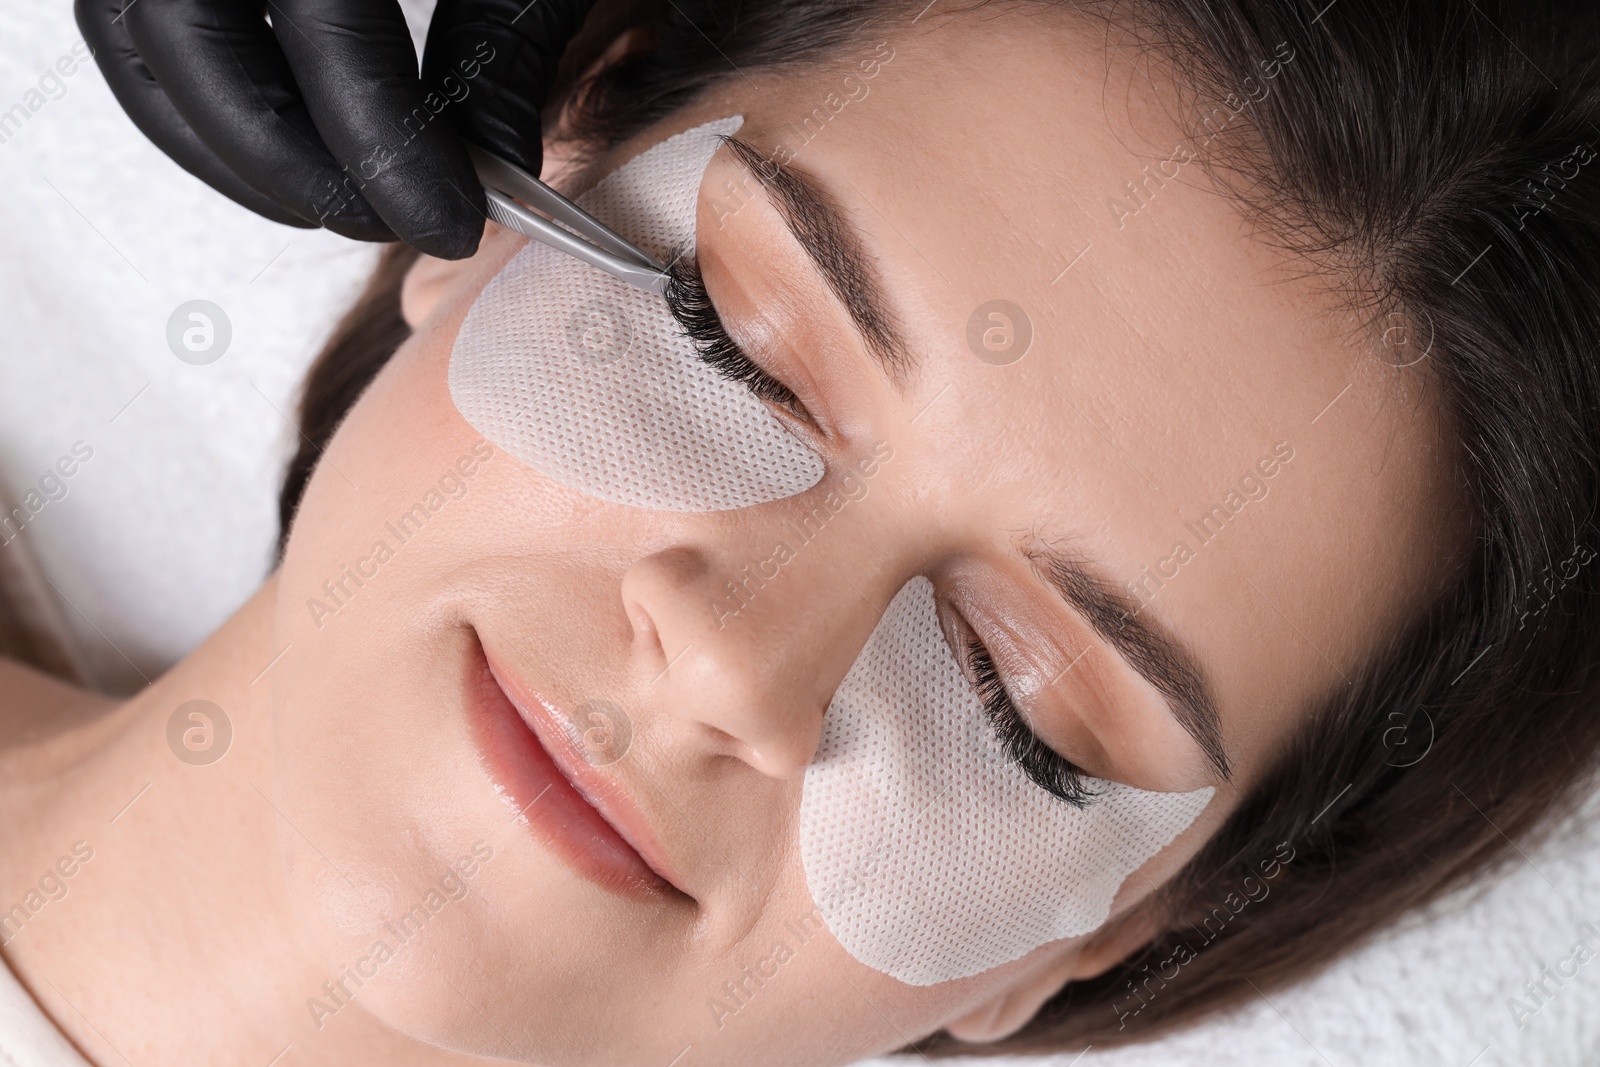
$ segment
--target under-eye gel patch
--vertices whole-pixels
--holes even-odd
[[[911,985],[923,986],[970,976],[1020,957],[1049,942],[1094,931],[1104,922],[1122,881],[1189,827],[1215,793],[1210,786],[1186,793],[1149,792],[1109,782],[1095,782],[1099,795],[1081,810],[1039,788],[1007,756],[939,626],[932,583],[918,576],[899,591],[829,704],[818,752],[804,774],[800,822],[801,855],[809,889],[831,933],[857,961]]]
[[[745,386],[725,379],[703,363],[662,299],[540,243],[530,241],[485,288],[467,314],[452,351],[447,378],[452,399],[467,423],[509,454],[571,489],[612,503],[672,511],[721,511],[779,500],[812,488],[825,472],[821,458],[783,425]],[[662,262],[694,243],[697,193],[708,162],[722,141],[743,124],[736,115],[678,134],[622,165],[576,202]]]

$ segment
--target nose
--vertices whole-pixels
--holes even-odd
[[[701,729],[702,737],[766,775],[783,779],[801,774],[816,752],[826,707],[894,593],[887,563],[853,547],[842,537],[829,546],[793,545],[791,538],[773,538],[774,549],[745,555],[709,546],[677,545],[637,560],[623,575],[621,594],[633,631],[633,661],[646,676],[645,702]]]

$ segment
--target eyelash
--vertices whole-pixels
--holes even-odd
[[[1082,771],[1043,743],[1032,731],[1016,708],[988,650],[975,636],[966,640],[965,653],[974,688],[983,704],[987,718],[1001,741],[1008,758],[1017,765],[1032,782],[1058,798],[1080,809],[1089,805],[1098,794]]]
[[[744,386],[760,400],[783,407],[798,418],[810,421],[809,415],[792,390],[749,358],[730,337],[707,291],[697,264],[689,257],[679,256],[668,269],[669,279],[664,295],[670,312],[696,348],[700,359],[722,377]]]

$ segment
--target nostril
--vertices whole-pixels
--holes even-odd
[[[692,548],[676,547],[638,559],[623,575],[620,591],[624,610],[632,631],[635,651],[647,657],[660,670],[689,638],[690,625],[684,612],[699,599],[694,595],[696,587],[703,582],[708,566],[703,556]]]
[[[769,777],[779,779],[794,779],[801,775],[810,761],[811,750],[784,740],[775,740],[771,743],[763,745],[748,745],[748,761],[756,770]]]
[[[625,607],[632,630],[634,647],[640,652],[664,655],[660,634],[648,610],[637,604],[632,604]]]
[[[771,736],[766,744],[758,748],[757,756],[766,766],[768,774],[779,778],[799,778],[815,757],[821,741],[823,719],[826,713],[826,704],[792,703],[788,707],[789,717]]]
[[[663,639],[652,609],[657,597],[648,588],[649,582],[633,568],[624,578],[621,590],[624,612],[630,628],[634,653],[654,662],[664,659]]]

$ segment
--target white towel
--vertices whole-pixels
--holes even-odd
[[[1403,923],[1308,982],[1160,1041],[1108,1051],[1078,1049],[1048,1057],[956,1060],[974,1067],[1330,1067],[1595,1067],[1600,1064],[1600,791],[1593,791],[1579,813],[1565,820],[1542,846],[1513,857],[1506,869]],[[921,1059],[890,1057],[860,1067],[909,1067]],[[1580,966],[1572,949],[1582,939],[1596,955]],[[1542,1005],[1524,989],[1524,983],[1544,980]],[[1557,972],[1565,959],[1569,980],[1544,978],[1541,967]]]

